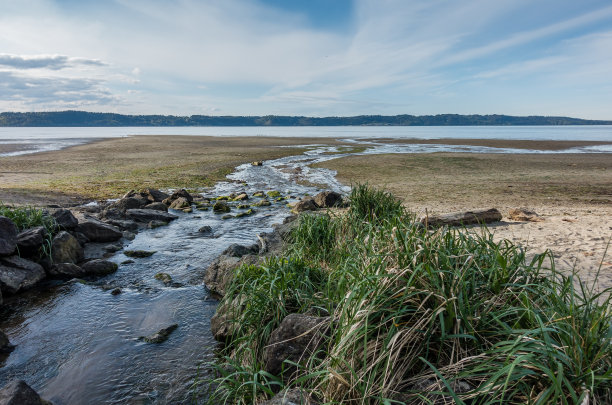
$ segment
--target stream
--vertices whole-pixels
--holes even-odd
[[[454,151],[520,153],[530,151],[463,146],[383,144],[355,139],[356,149],[315,145],[308,146],[304,154],[268,161],[263,166],[241,165],[223,182],[201,192],[206,196],[227,195],[231,193],[277,190],[293,199],[274,203],[269,207],[256,207],[254,215],[223,220],[211,211],[173,212],[180,217],[165,227],[143,230],[123,249],[157,251],[152,256],[122,265],[128,258],[120,251],[109,259],[121,265],[117,272],[91,283],[65,282],[43,291],[35,290],[13,298],[11,314],[4,314],[2,328],[16,347],[0,366],[0,386],[13,379],[23,379],[44,397],[57,405],[78,404],[177,404],[201,402],[206,398],[207,380],[211,374],[205,363],[212,361],[217,344],[212,337],[209,323],[217,304],[201,281],[210,263],[232,243],[252,245],[260,232],[268,232],[290,214],[286,204],[308,194],[313,195],[324,189],[347,193],[350,189],[338,182],[332,170],[311,168],[311,164],[352,154]],[[174,323],[179,325],[166,342],[159,344],[142,343],[137,337],[150,335]],[[168,273],[175,282],[168,287],[153,277],[158,272]],[[197,230],[206,225],[212,228],[214,235],[206,238]],[[122,294],[112,296],[110,289],[121,287]]]

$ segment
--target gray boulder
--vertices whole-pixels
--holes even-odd
[[[224,301],[218,306],[214,316],[210,319],[211,330],[215,339],[220,342],[225,342],[230,339],[236,332],[240,326],[238,319],[246,303],[246,296],[240,295],[235,297],[230,301]]]
[[[186,199],[187,198],[181,197],[179,197],[174,200],[171,203],[168,208],[180,210],[181,209],[188,208],[191,206],[191,202]]]
[[[175,192],[167,198],[162,201],[163,203],[167,205],[171,205],[173,201],[181,197],[185,199],[190,203],[193,202],[193,197],[184,189],[182,189]]]
[[[225,202],[221,201],[217,201],[213,206],[213,212],[218,213],[223,213],[230,212],[231,209],[230,208]]]
[[[77,265],[73,263],[56,263],[50,268],[49,273],[50,277],[60,278],[64,278],[68,279],[77,278],[83,277],[84,274],[82,269]]]
[[[157,210],[147,209],[131,209],[126,211],[127,216],[134,221],[147,223],[151,221],[160,221],[169,222],[178,218],[178,216],[165,212]]]
[[[4,332],[0,330],[0,353],[9,353],[14,349],[14,345],[11,344],[8,338]]]
[[[250,254],[259,254],[259,245],[255,244],[248,246],[236,244],[232,244],[222,252],[222,255],[237,257],[241,257]]]
[[[0,391],[0,405],[39,405],[50,404],[49,402],[42,399],[27,383],[22,380],[13,380],[5,385]]]
[[[132,196],[130,197],[125,197],[112,203],[107,209],[108,210],[115,209],[124,212],[129,209],[136,208],[141,208],[150,202],[146,198],[139,196]]]
[[[52,217],[54,218],[57,225],[60,229],[67,230],[71,230],[75,228],[78,224],[77,218],[73,215],[71,211],[67,209],[59,209],[52,213]]]
[[[138,228],[138,224],[134,221],[130,220],[122,220],[113,219],[106,221],[111,225],[115,226],[121,230],[133,231],[137,231],[139,227]]]
[[[78,225],[77,230],[82,233],[92,242],[111,242],[119,240],[122,236],[121,230],[111,225],[98,221],[92,219],[88,219]]]
[[[18,256],[0,257],[0,289],[4,292],[12,294],[30,288],[40,281],[45,278],[45,272],[42,266],[34,262],[22,258]]]
[[[81,263],[81,267],[83,271],[84,275],[93,276],[102,276],[110,274],[114,272],[118,269],[118,265],[116,263],[101,259],[95,259],[87,262]]]
[[[45,228],[40,226],[28,229],[21,232],[17,235],[17,245],[21,256],[28,256],[37,254],[40,250],[43,245],[47,232]]]
[[[143,208],[148,209],[162,211],[166,212],[168,211],[168,207],[164,204],[161,202],[155,202],[148,204]]]
[[[234,275],[234,271],[243,264],[256,264],[259,260],[259,256],[249,255],[245,255],[240,258],[235,256],[221,255],[213,261],[206,271],[204,278],[204,283],[210,291],[220,296],[224,296],[229,285]]]
[[[15,250],[17,246],[17,240],[18,230],[16,226],[13,221],[6,217],[0,215],[0,255],[11,255]]]
[[[69,233],[65,231],[61,231],[53,238],[52,245],[52,258],[54,263],[76,263],[82,260],[84,255],[83,249],[77,239]]]
[[[160,203],[164,200],[169,197],[169,195],[157,189],[148,188],[141,191],[140,195],[147,198],[150,202],[156,203]]]
[[[318,207],[315,203],[313,199],[308,198],[304,200],[297,202],[293,207],[291,212],[298,213],[306,211],[313,211],[317,210]]]
[[[329,208],[339,206],[342,204],[342,197],[339,193],[332,191],[325,191],[319,193],[314,197],[314,201],[317,206],[323,208]]]
[[[329,333],[330,321],[330,317],[319,317],[300,314],[290,314],[283,319],[278,328],[272,332],[264,353],[265,370],[270,373],[277,376],[282,376],[286,380],[290,379],[297,370],[296,367],[284,362],[287,360],[298,364],[307,361],[310,356],[317,355],[318,350],[324,345]]]

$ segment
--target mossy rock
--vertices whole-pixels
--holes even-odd
[[[183,212],[188,213],[192,213],[193,211],[194,210],[190,207],[189,207],[182,209]]]
[[[277,202],[283,201],[287,199],[284,197],[278,197],[274,200]]]
[[[134,258],[144,258],[152,256],[156,251],[135,250],[134,250],[127,250],[123,252],[126,256]]]
[[[265,197],[265,195],[263,191],[260,191],[253,193],[253,197]]]
[[[172,282],[172,278],[169,274],[161,272],[156,274],[155,274],[154,278],[157,280],[161,281],[165,284],[169,284]]]
[[[223,216],[222,219],[222,220],[226,220],[229,219],[234,218],[234,216],[230,214],[227,214]]]
[[[267,195],[272,198],[276,198],[281,196],[281,194],[278,190],[267,191]]]
[[[213,211],[216,213],[225,213],[230,212],[231,209],[225,202],[219,201],[215,203],[213,207]]]
[[[161,330],[154,334],[146,337],[144,336],[139,337],[139,339],[147,343],[157,343],[155,344],[161,343],[167,340],[169,336],[174,330],[178,328],[178,324],[173,324],[168,327]]]
[[[216,200],[219,201],[226,201],[230,199],[230,197],[228,196],[220,196],[216,197]]]
[[[253,208],[248,210],[243,212],[241,212],[235,215],[236,218],[252,215],[254,212]]]
[[[196,209],[199,211],[207,211],[209,210],[209,206],[198,206]]]
[[[256,206],[260,207],[264,206],[269,206],[271,205],[270,201],[266,200],[262,200],[257,203],[253,205]]]
[[[127,260],[121,262],[120,264],[123,265],[135,263],[135,261],[131,259],[127,259]]]
[[[240,209],[246,209],[250,208],[250,205],[248,204],[240,204],[235,208]]]

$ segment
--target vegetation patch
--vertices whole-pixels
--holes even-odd
[[[211,403],[253,404],[268,398],[283,388],[298,387],[329,404],[418,403],[498,404],[605,403],[612,395],[612,313],[609,289],[596,293],[593,286],[584,285],[575,276],[556,273],[552,256],[547,251],[528,260],[524,250],[508,241],[495,242],[485,227],[481,233],[445,228],[427,230],[388,193],[365,186],[355,186],[350,197],[350,209],[341,215],[302,215],[292,233],[291,242],[282,258],[271,258],[262,265],[245,265],[237,270],[220,306],[240,302],[233,314],[234,329],[215,366],[217,376],[212,383]],[[318,352],[286,365],[300,370],[288,376],[268,374],[263,354],[272,333],[289,313],[331,316],[331,331]]]

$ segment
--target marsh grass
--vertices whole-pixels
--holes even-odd
[[[0,216],[4,216],[12,220],[20,231],[22,231],[33,227],[42,226],[46,231],[46,236],[42,248],[41,256],[46,257],[51,257],[52,241],[53,236],[57,231],[57,225],[53,217],[49,215],[42,210],[37,208],[25,206],[26,207],[19,207],[7,205],[0,202]]]
[[[527,260],[524,250],[508,241],[495,242],[485,227],[478,234],[460,229],[425,229],[388,193],[357,185],[350,196],[351,204],[345,216],[307,215],[300,217],[284,259],[274,259],[264,265],[240,268],[223,302],[239,297],[246,304],[238,308],[234,317],[241,331],[227,344],[216,367],[220,371],[211,400],[215,403],[257,403],[282,387],[299,385],[327,403],[373,404],[377,403],[564,404],[605,404],[612,396],[612,340],[610,288],[597,294],[573,275],[558,274],[549,251]],[[301,372],[288,381],[263,372],[262,351],[272,331],[288,313],[316,311],[331,314],[334,327],[324,347],[327,356],[305,359]]]

